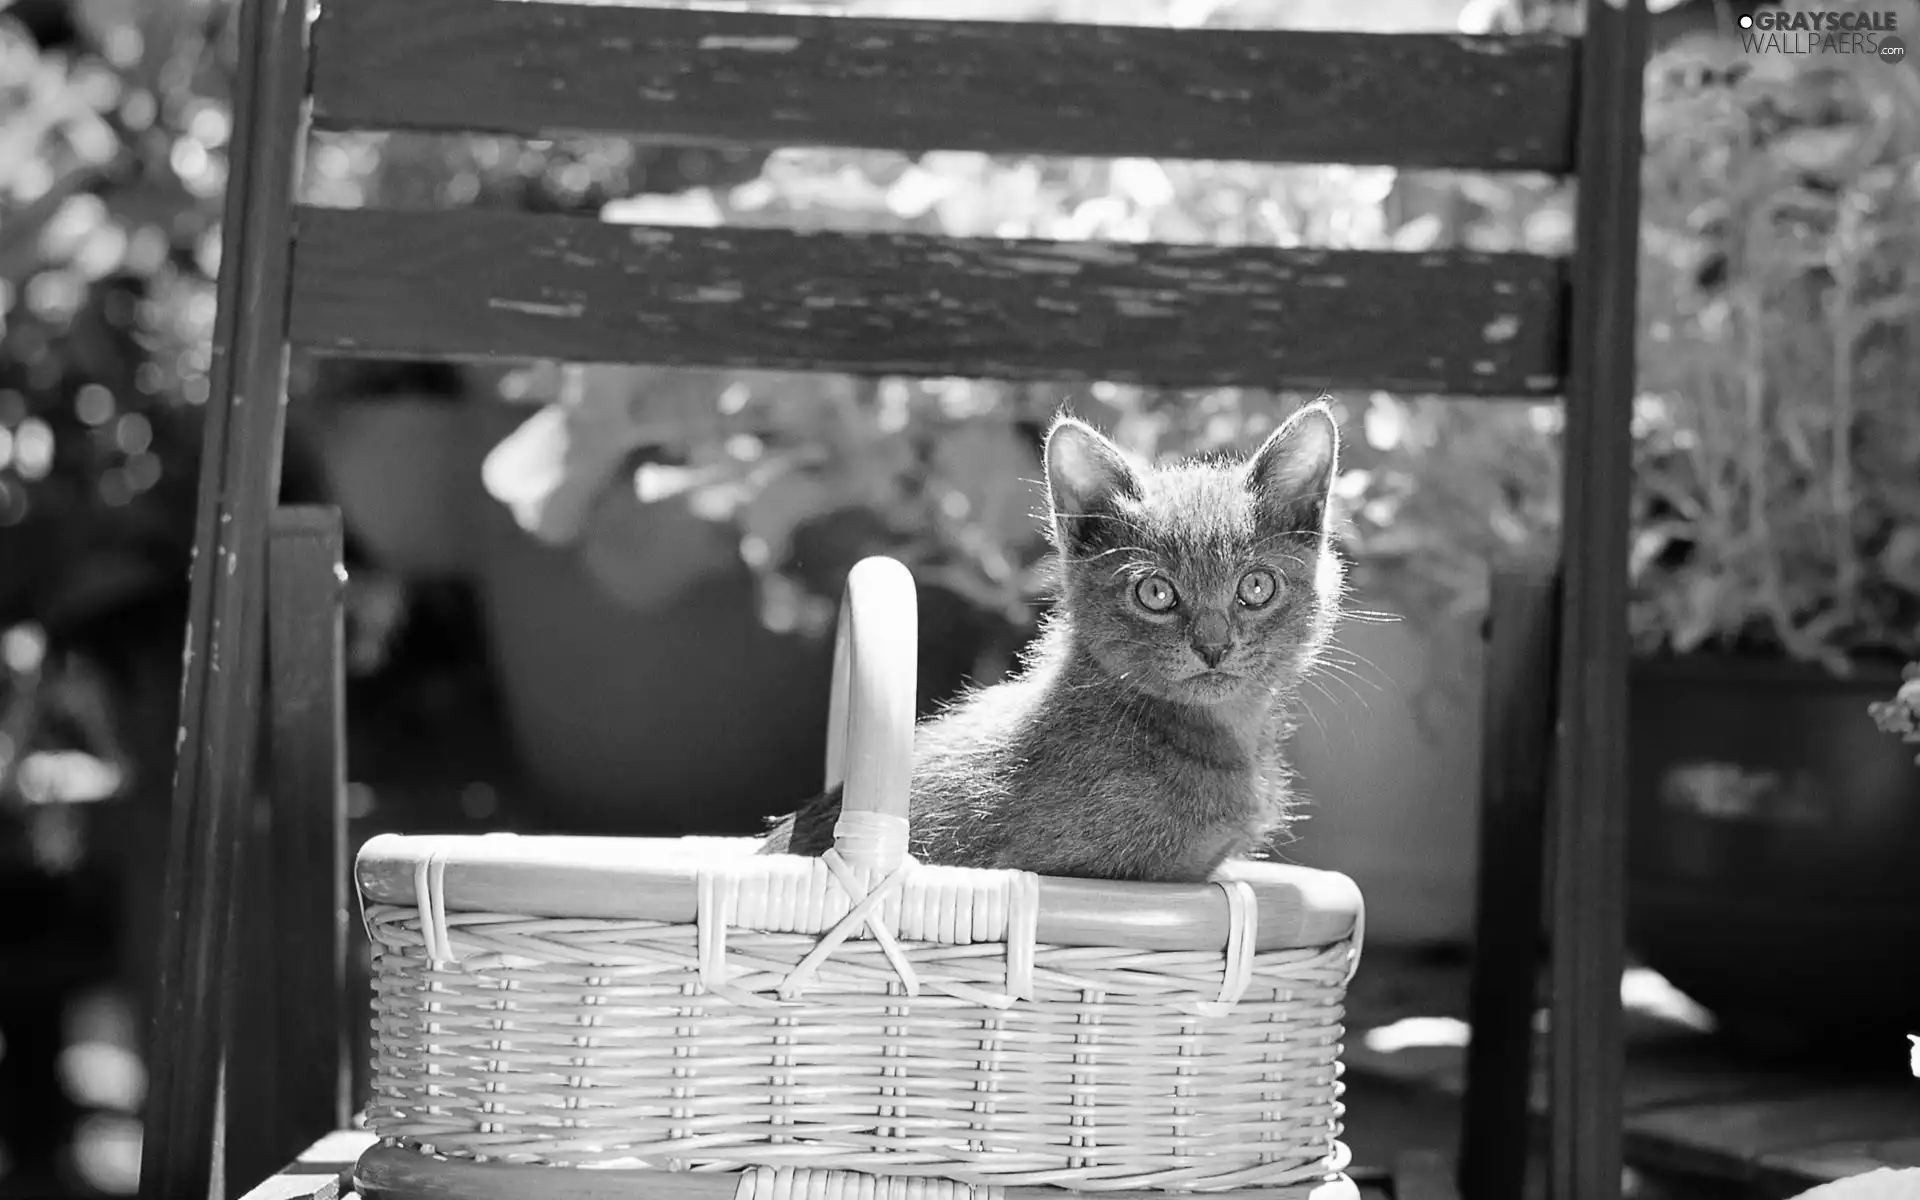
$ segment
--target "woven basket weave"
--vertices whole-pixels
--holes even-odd
[[[363,847],[355,870],[374,957],[372,1128],[384,1138],[356,1169],[364,1195],[793,1197],[1026,1196],[1073,1190],[1221,1190],[1331,1200],[1355,1194],[1343,1176],[1338,1075],[1343,995],[1359,955],[1359,893],[1339,874],[1243,863],[1207,885],[1127,884],[920,865],[904,854],[913,721],[914,592],[904,567],[879,558],[855,568],[842,609],[827,777],[846,786],[835,849],[821,858],[754,855],[754,840],[380,836]]]

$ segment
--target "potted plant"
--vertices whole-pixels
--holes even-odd
[[[1750,57],[1707,43],[1678,47],[1654,59],[1649,76],[1639,396],[1636,408],[1632,629],[1638,653],[1632,692],[1630,940],[1638,954],[1753,1044],[1831,1053],[1920,1026],[1920,964],[1884,949],[1920,937],[1920,778],[1867,719],[1867,704],[1897,687],[1895,665],[1920,653],[1920,414],[1912,396],[1920,357],[1915,316],[1920,297],[1920,90],[1911,74],[1830,57]]]

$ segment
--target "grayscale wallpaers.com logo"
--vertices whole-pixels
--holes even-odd
[[[1748,53],[1866,55],[1892,63],[1902,62],[1906,56],[1905,43],[1897,36],[1898,16],[1890,11],[1818,11],[1790,12],[1770,9],[1738,18],[1743,46]]]

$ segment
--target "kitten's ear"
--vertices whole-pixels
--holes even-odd
[[[1112,509],[1117,500],[1140,498],[1140,481],[1122,451],[1094,428],[1071,417],[1060,416],[1049,431],[1044,451],[1049,503],[1057,543],[1062,550],[1088,540],[1099,515]]]
[[[1253,455],[1247,467],[1247,481],[1266,512],[1274,521],[1325,530],[1330,494],[1338,474],[1339,431],[1328,405],[1317,401],[1296,411]]]

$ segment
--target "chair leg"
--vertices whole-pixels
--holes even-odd
[[[1533,1030],[1544,908],[1545,828],[1555,714],[1558,589],[1551,565],[1496,571],[1491,588],[1485,690],[1475,957],[1468,1008],[1473,1037],[1468,1049],[1460,1161],[1460,1191],[1476,1200],[1520,1200],[1525,1183],[1531,1128],[1529,1105],[1533,1068]]]
[[[264,786],[257,791],[251,851],[235,913],[234,944],[242,948],[235,972],[237,1008],[228,1046],[226,1168],[238,1191],[273,1173],[322,1136],[347,1124],[345,947],[349,920],[344,810],[344,688],[342,620],[342,528],[337,509],[277,508],[272,515],[267,568],[267,702],[263,711],[267,750]]]

